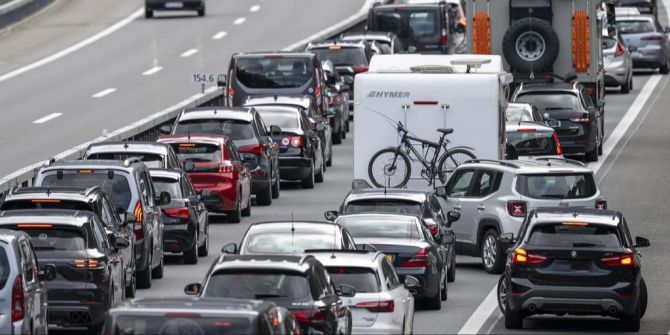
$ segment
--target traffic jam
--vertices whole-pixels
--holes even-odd
[[[639,332],[643,324],[649,296],[660,289],[644,281],[641,251],[653,249],[649,238],[633,234],[636,223],[616,208],[596,172],[611,149],[606,145],[609,108],[604,95],[631,93],[637,71],[670,73],[670,28],[661,26],[657,1],[575,0],[466,0],[375,3],[366,10],[364,24],[282,51],[235,51],[214,79],[193,75],[220,95],[215,101],[187,108],[136,137],[89,143],[77,158],[47,160],[35,170],[29,182],[0,185],[0,334],[36,334],[82,332],[93,334],[421,334],[421,313],[449,321],[456,283],[467,280],[459,272],[469,271],[497,282],[485,310],[500,313],[488,332],[517,332],[538,318],[587,320],[576,332],[593,331],[588,320],[607,320],[608,331]],[[206,16],[205,1],[146,0],[142,20],[151,23],[178,10]],[[316,193],[340,199],[317,208],[321,217],[296,215],[293,210],[309,206]],[[170,288],[170,294],[155,289],[182,276],[200,279]],[[336,194],[327,184],[330,177],[350,191]],[[273,213],[258,221],[256,212]],[[352,154],[338,157],[347,146]]]

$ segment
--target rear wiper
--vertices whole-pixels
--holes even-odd
[[[540,196],[543,198],[561,199],[563,199],[566,197],[564,195],[556,194],[544,194]]]
[[[573,243],[573,247],[603,247],[606,245],[590,243],[586,242],[579,242],[577,243]]]
[[[274,298],[289,297],[285,295],[271,294],[257,294],[253,297],[256,299],[259,299]]]

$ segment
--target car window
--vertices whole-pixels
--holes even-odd
[[[308,249],[329,249],[338,248],[335,244],[332,233],[303,232],[297,231],[293,234],[287,229],[286,233],[273,232],[253,233],[249,235],[242,248],[243,252],[247,254],[287,254],[302,253]]]
[[[51,187],[62,186],[86,188],[93,186],[101,186],[102,190],[108,194],[117,208],[121,208],[125,211],[129,208],[133,195],[131,190],[129,178],[131,178],[127,173],[119,171],[114,171],[113,178],[109,178],[108,170],[96,170],[91,173],[90,170],[64,170],[60,178],[56,172],[45,175],[40,185],[35,186]]]
[[[26,240],[20,240],[19,242],[20,252],[22,256],[22,273],[26,282],[31,283],[36,279],[35,273],[37,265],[34,261],[34,256],[31,248]]]
[[[392,199],[376,198],[374,199],[367,199],[355,200],[348,202],[344,211],[345,214],[355,214],[378,213],[403,214],[420,215],[422,214],[421,202],[401,199]]]
[[[590,96],[586,91],[585,88],[581,88],[580,91],[582,98],[582,99],[584,103],[584,107],[587,109],[594,107],[595,107],[592,100]]]
[[[76,229],[70,229],[66,227],[55,227],[40,229],[25,229],[24,231],[29,234],[32,240],[34,248],[36,252],[65,251],[82,251],[86,249],[86,241],[82,232]],[[89,241],[89,245],[94,245],[96,244]]]
[[[519,175],[517,178],[516,190],[523,195],[533,198],[544,199],[578,199],[591,197],[596,194],[597,189],[592,173],[577,173],[575,174],[541,174]]]
[[[388,290],[392,290],[400,284],[397,276],[395,271],[392,266],[389,262],[388,258],[384,258],[381,263],[381,267],[384,278],[384,283]]]
[[[616,22],[617,31],[621,34],[625,35],[628,34],[633,34],[650,33],[656,31],[654,24],[650,21],[646,20],[620,20]]]
[[[431,195],[428,196],[429,206],[434,215],[440,218],[440,219],[444,219],[442,208],[439,202],[435,196],[431,194]]]
[[[162,192],[166,192],[170,194],[171,199],[182,199],[188,196],[184,195],[179,181],[174,179],[166,178],[152,178],[154,186],[156,190],[157,194],[161,194]]]
[[[371,268],[353,267],[328,267],[327,270],[331,279],[336,287],[340,287],[341,284],[349,285],[355,288],[357,293],[375,293],[380,291],[380,287],[379,280],[376,273]]]
[[[507,143],[514,145],[519,156],[534,156],[555,155],[559,155],[556,139],[554,135],[554,131],[506,131],[507,139]]]
[[[375,217],[359,217],[355,216],[351,217],[345,216],[338,218],[337,222],[348,230],[354,239],[361,238],[390,238],[414,240],[421,240],[421,235],[417,228],[416,219],[412,216],[385,216],[381,218]]]
[[[199,119],[197,120],[181,120],[176,126],[174,131],[176,134],[201,133],[221,135],[225,135],[234,140],[247,140],[255,138],[254,128],[251,123],[243,120],[204,119]],[[178,155],[182,153],[176,147],[175,149]]]
[[[348,241],[351,250],[356,250],[356,243],[346,229],[342,229],[342,232],[344,239]]]
[[[274,125],[279,127],[282,129],[293,129],[300,128],[299,123],[299,119],[295,111],[269,110],[264,110],[259,112],[261,115],[266,126],[270,125],[270,126]]]
[[[312,48],[307,51],[316,54],[320,61],[331,61],[336,66],[344,65],[357,66],[368,66],[368,60],[364,48],[352,47],[330,46],[332,47],[326,47]]]
[[[105,231],[103,227],[97,218],[93,217],[90,223],[97,242],[100,247],[104,250],[111,250],[110,242]]]
[[[618,233],[616,227],[603,225],[598,225],[586,223],[560,222],[554,223],[545,223],[534,226],[527,241],[528,245],[546,247],[579,248],[599,247],[602,248],[613,248],[621,246],[621,237]]]
[[[320,293],[319,298],[323,298],[325,297],[334,295],[335,293],[332,288],[330,280],[324,267],[319,263],[315,263],[313,269],[314,267],[314,272],[322,290]]]
[[[4,289],[5,286],[8,280],[9,275],[11,271],[10,265],[5,248],[10,247],[10,244],[6,244],[2,247],[0,247],[0,289]]]
[[[576,111],[580,110],[580,102],[577,96],[573,93],[561,92],[540,92],[534,93],[524,93],[517,96],[514,102],[530,103],[536,107],[540,113],[542,115],[556,111]]]
[[[264,299],[290,301],[288,302],[309,300],[310,295],[309,284],[305,276],[297,273],[290,272],[231,269],[233,270],[216,272],[208,279],[203,295],[207,297],[223,297],[243,299]]]
[[[117,221],[113,218],[118,217],[118,216],[104,199],[101,199],[100,203],[101,207],[101,211],[100,212],[103,223],[106,226],[110,228],[117,228],[116,225]]]
[[[274,57],[270,56],[265,58],[255,57],[246,58],[240,57],[235,58],[235,75],[240,84],[253,89],[275,89],[298,88],[308,83],[312,78],[312,70],[313,66],[310,57],[296,57],[286,56]]]
[[[267,136],[267,130],[260,115],[257,114],[255,118],[254,119],[258,132],[260,136]]]
[[[151,200],[151,195],[150,186],[146,177],[146,173],[144,171],[140,171],[138,175],[139,175],[139,179],[138,181],[140,192],[140,196],[142,200],[143,203],[147,206],[153,206],[153,202],[149,201]]]
[[[14,200],[10,199],[0,203],[0,210],[8,210],[31,209],[65,209],[76,210],[91,211],[92,207],[91,204],[81,201],[75,201],[60,199],[56,201],[52,199],[48,202],[41,202],[36,199],[24,199]]]
[[[179,317],[172,317],[170,313],[158,314],[145,314],[134,310],[131,314],[114,317],[113,322],[105,323],[108,325],[103,333],[108,334],[249,334],[258,331],[262,334],[272,334],[271,330],[263,331],[263,328],[256,328],[258,321],[253,317],[248,316],[232,317],[228,317],[223,312],[211,315],[190,315],[186,314]]]
[[[447,186],[447,193],[448,197],[463,197],[468,196],[468,192],[474,175],[474,170],[458,170],[450,180]]]
[[[126,152],[116,153],[107,152],[103,153],[95,153],[87,156],[86,160],[119,160],[124,161],[130,158],[137,158],[144,163],[147,167],[152,168],[163,168],[165,164],[161,155],[150,153],[130,153]]]

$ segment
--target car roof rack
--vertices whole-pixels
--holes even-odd
[[[578,165],[582,167],[586,167],[586,165],[582,162],[572,159],[563,158],[557,157],[539,157],[537,158],[533,158],[534,160],[539,161],[548,161],[546,162],[553,161],[559,161],[572,164]]]
[[[518,169],[520,168],[520,166],[516,164],[501,160],[480,159],[474,159],[466,161],[465,160],[464,164],[469,163],[491,163],[513,168]]]

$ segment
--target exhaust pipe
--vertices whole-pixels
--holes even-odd
[[[70,315],[70,321],[74,323],[79,323],[81,321],[80,317],[80,313],[78,312],[72,312]]]
[[[610,306],[608,310],[609,314],[612,316],[616,316],[618,312],[617,308],[614,306]]]
[[[535,312],[537,308],[535,304],[530,304],[528,307],[528,311],[531,313],[534,313]]]
[[[82,312],[80,318],[82,323],[90,323],[91,321],[90,315],[88,313]]]

